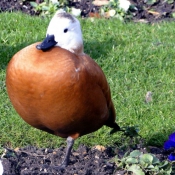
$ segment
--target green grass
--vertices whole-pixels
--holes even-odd
[[[170,133],[174,131],[175,117],[175,78],[174,74],[175,56],[175,46],[174,41],[175,35],[174,31],[175,23],[164,23],[151,25],[138,23],[123,23],[115,19],[106,20],[100,19],[92,21],[89,19],[80,20],[82,25],[85,53],[89,54],[102,68],[105,73],[111,88],[112,96],[115,106],[117,114],[117,121],[120,126],[132,126],[137,125],[140,131],[140,135],[146,140],[149,145],[157,145],[161,146]],[[35,42],[40,41],[44,38],[49,19],[42,19],[38,17],[32,17],[19,13],[0,13],[0,104],[0,146],[19,147],[29,145],[35,145],[39,147],[58,147],[63,144],[65,144],[65,140],[38,130],[31,127],[20,118],[13,108],[7,96],[5,84],[5,73],[8,62],[15,53],[24,47]],[[121,134],[117,133],[113,135],[108,135],[111,129],[107,127],[103,127],[98,131],[80,138],[76,142],[76,146],[81,143],[93,146],[97,144],[108,145],[117,144],[120,140]],[[144,98],[147,91],[153,91],[153,101],[149,104],[144,104]]]

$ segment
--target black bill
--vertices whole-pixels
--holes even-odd
[[[49,35],[49,33],[45,39],[44,39],[42,43],[36,46],[37,49],[39,50],[46,51],[50,49],[56,45],[57,43],[54,38],[54,35]]]

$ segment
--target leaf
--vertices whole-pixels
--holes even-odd
[[[30,2],[30,5],[35,8],[39,5],[35,2]]]
[[[168,0],[167,3],[169,4],[171,4],[175,1],[173,0]]]
[[[159,164],[160,162],[160,161],[155,155],[151,155],[153,156],[153,159],[152,164]]]
[[[150,165],[146,168],[150,169],[154,169],[155,167],[152,165]]]
[[[172,13],[172,17],[175,18],[175,13]]]
[[[154,4],[156,1],[157,0],[147,0],[147,4],[150,5]]]
[[[47,6],[42,6],[42,10],[47,11],[49,10],[49,7]]]
[[[114,162],[121,160],[120,159],[117,154],[114,158]]]
[[[129,154],[128,150],[124,155],[123,158],[127,157]]]
[[[169,174],[173,173],[172,167],[169,163],[169,165],[166,169],[165,172],[166,170],[167,175],[171,175]]]
[[[130,158],[126,159],[126,163],[130,164],[134,164],[138,163],[138,160],[136,158],[128,157]]]
[[[143,167],[147,167],[147,165],[143,160],[139,160],[139,164]]]
[[[160,168],[162,168],[168,165],[170,163],[167,161],[163,161],[160,163],[161,164],[157,166]]]
[[[154,168],[155,171],[159,171],[159,167],[156,165]]]
[[[132,157],[138,157],[142,154],[141,153],[139,150],[135,150],[131,152],[130,155]]]
[[[131,166],[127,169],[127,171],[131,171],[132,172],[136,175],[145,175],[145,174],[142,170],[138,165],[135,164]]]
[[[140,158],[140,160],[146,162],[144,163],[152,164],[153,158],[154,157],[150,154],[143,154]]]

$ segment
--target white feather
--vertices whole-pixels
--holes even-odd
[[[59,15],[65,13],[66,15],[66,12],[62,11],[57,11],[56,13],[51,20],[48,27],[46,35],[47,37],[47,34],[52,35],[54,35],[56,43],[57,41],[57,44],[55,45],[73,52],[77,50],[81,47],[83,52],[83,41],[81,29],[80,23],[78,20],[78,19],[71,15],[72,17],[72,19]],[[67,29],[67,31],[65,34],[64,30]]]

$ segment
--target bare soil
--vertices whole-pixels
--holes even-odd
[[[4,175],[51,175],[51,174],[56,175],[56,174],[61,175],[121,175],[127,173],[123,170],[116,170],[117,166],[113,160],[116,154],[117,155],[122,158],[126,151],[131,151],[136,149],[141,151],[144,153],[153,153],[160,160],[165,160],[170,153],[170,151],[166,151],[162,148],[154,147],[141,147],[138,145],[135,146],[135,148],[125,150],[125,151],[120,150],[115,147],[107,147],[103,150],[98,149],[94,147],[90,148],[84,145],[80,145],[77,150],[72,150],[71,156],[69,165],[63,170],[59,170],[54,166],[59,166],[61,163],[65,154],[65,147],[61,147],[56,149],[46,148],[38,148],[30,146],[23,148],[13,150],[6,148],[6,152],[2,159],[2,163],[4,168]]]
[[[130,0],[130,2],[137,8],[131,9],[130,9],[128,13],[130,13],[132,17],[131,20],[138,22],[146,22],[153,23],[158,21],[167,20],[175,20],[172,16],[174,12],[175,14],[175,1],[171,3],[168,3],[168,0],[158,0],[153,4],[148,4],[147,1],[143,0]],[[33,15],[39,15],[39,11],[37,14],[34,10],[29,1],[32,1],[30,0],[23,1],[21,0],[1,0],[0,3],[0,12],[7,11],[11,11],[9,12],[16,11],[21,11],[28,14]],[[90,12],[98,12],[100,7],[96,6],[92,4],[92,0],[73,0],[69,0],[68,6],[71,7],[80,8],[81,10],[81,16],[84,17],[88,17]],[[36,0],[40,2],[44,0]]]

